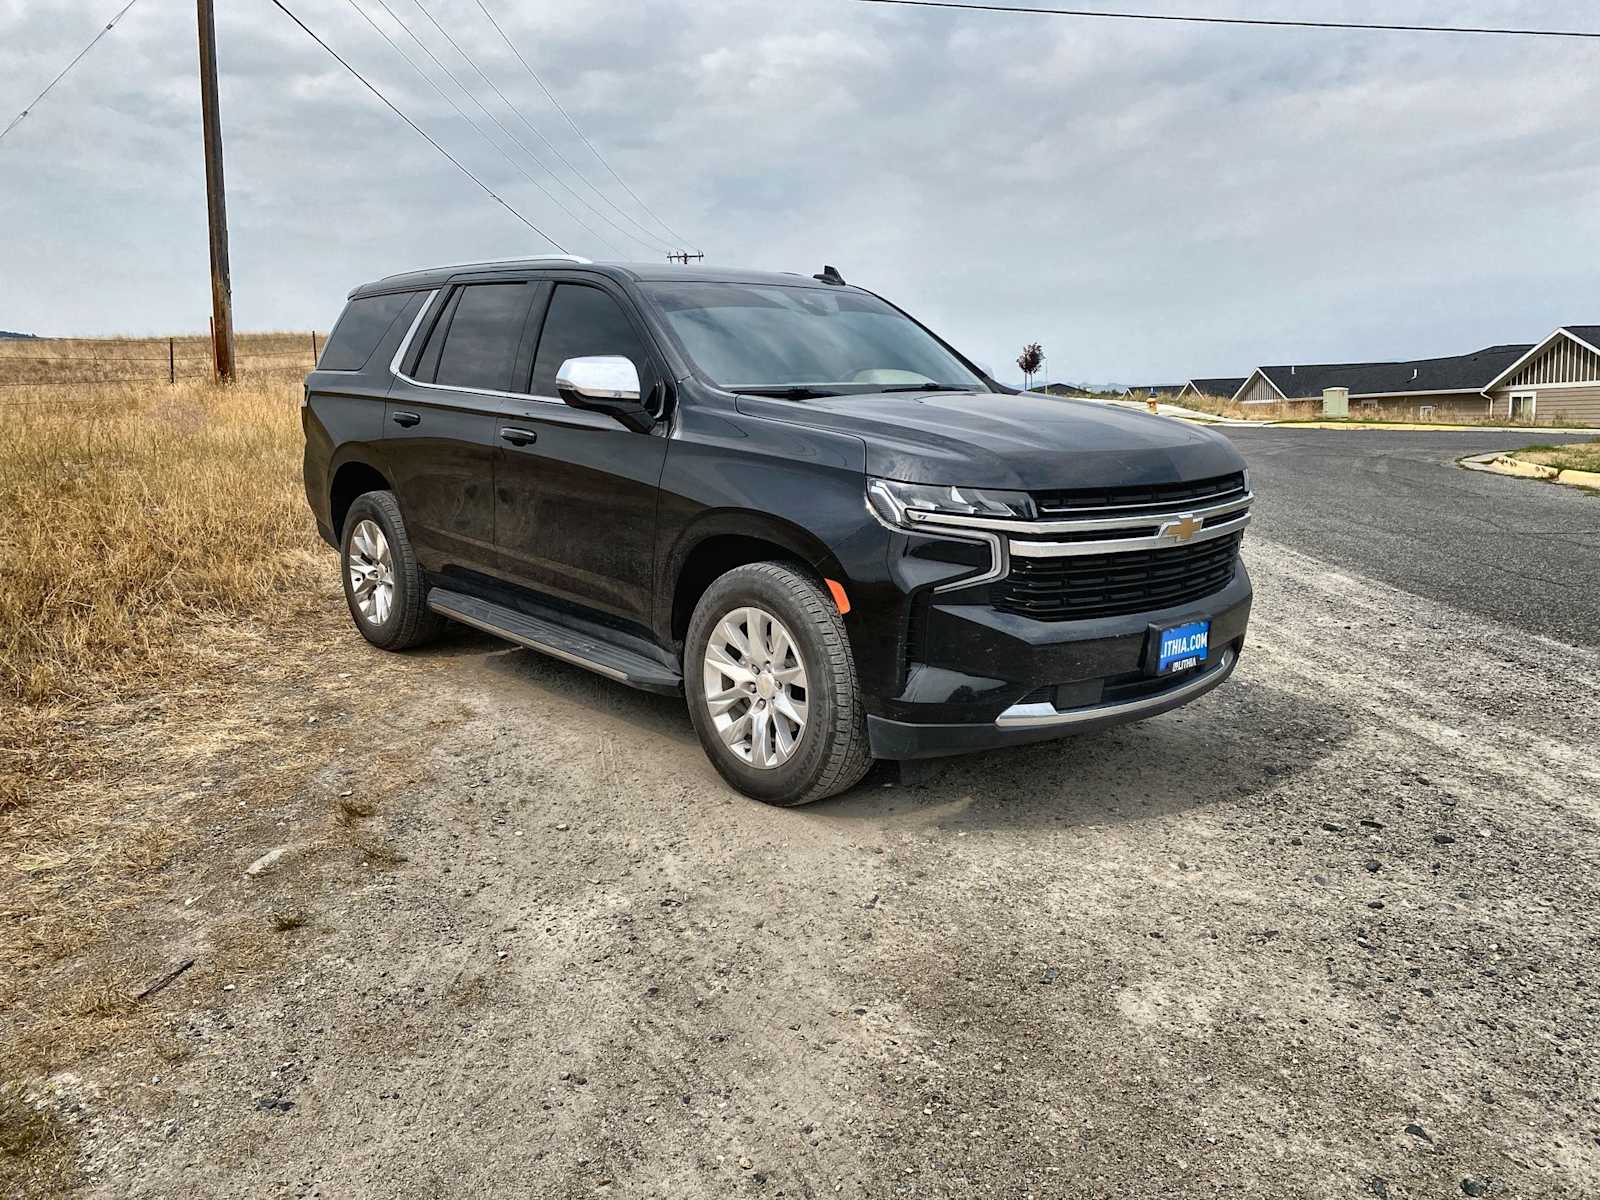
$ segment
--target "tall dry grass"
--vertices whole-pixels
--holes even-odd
[[[202,382],[91,386],[61,398],[55,388],[15,389],[0,396],[0,701],[32,705],[105,696],[181,665],[186,635],[198,626],[292,602],[291,590],[305,582],[314,535],[300,483],[299,373],[279,372],[250,377],[229,388]]]

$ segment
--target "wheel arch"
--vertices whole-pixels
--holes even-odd
[[[680,538],[669,555],[662,593],[666,601],[657,619],[673,643],[682,644],[696,604],[713,581],[730,570],[758,561],[787,561],[801,566],[820,579],[846,580],[846,574],[837,559],[815,535],[783,519],[754,513],[724,512],[707,514]]]
[[[380,469],[364,458],[349,458],[338,465],[332,473],[329,485],[329,509],[332,531],[336,540],[342,538],[344,521],[350,507],[359,496],[371,491],[393,491],[392,484]]]

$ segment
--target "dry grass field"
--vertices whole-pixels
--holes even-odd
[[[22,1099],[19,1082],[112,1042],[138,1022],[137,990],[145,969],[107,940],[112,917],[132,905],[214,806],[237,791],[267,803],[296,777],[297,741],[254,734],[261,705],[297,686],[344,618],[334,571],[307,515],[300,479],[300,389],[311,360],[308,333],[241,337],[242,381],[224,388],[204,377],[167,383],[166,341],[0,342],[0,634],[0,1013],[0,1195],[52,1194],[67,1160],[59,1132]],[[192,786],[191,764],[223,755],[236,768],[229,784]],[[184,365],[204,371],[204,340],[183,339]],[[236,950],[252,953],[253,938],[240,937]]]

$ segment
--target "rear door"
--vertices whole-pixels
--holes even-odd
[[[400,360],[386,408],[385,455],[407,527],[423,568],[436,573],[492,573],[496,564],[494,485],[499,411],[522,364],[528,312],[534,290],[527,281],[497,279],[459,283],[438,296]]]
[[[531,368],[530,395],[506,407],[506,425],[535,435],[535,439],[501,443],[497,468],[496,527],[503,571],[521,585],[648,628],[650,622],[657,494],[667,447],[665,423],[648,432],[632,431],[612,416],[568,407],[558,395],[554,375],[566,359],[594,355],[622,355],[633,361],[641,379],[641,396],[650,397],[668,378],[643,323],[626,294],[608,280],[559,277],[533,313],[538,332]]]

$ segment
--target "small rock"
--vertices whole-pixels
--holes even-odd
[[[263,854],[246,869],[245,875],[251,877],[259,876],[269,870],[281,860],[288,851],[289,847],[276,847]]]
[[[1484,1196],[1488,1191],[1488,1186],[1485,1182],[1469,1176],[1461,1181],[1461,1190],[1466,1196],[1475,1197]]]
[[[738,1160],[738,1165],[745,1170],[750,1170],[753,1166],[753,1161],[747,1156],[741,1156]]]
[[[1445,845],[1453,843],[1456,839],[1451,835],[1443,833],[1438,833],[1433,836],[1433,839],[1436,844]]]
[[[1362,827],[1375,830],[1379,830],[1385,827],[1382,822],[1372,819],[1363,819],[1359,822]]]
[[[560,823],[554,826],[556,831],[568,831],[569,825],[565,823]]]
[[[1373,900],[1368,902],[1367,903],[1367,908],[1375,910],[1381,910],[1386,906],[1382,900]]]
[[[1381,869],[1381,863],[1375,859],[1369,859],[1364,862],[1364,867],[1368,872],[1375,873]]]
[[[1419,1138],[1427,1142],[1431,1145],[1434,1141],[1431,1137],[1421,1125],[1417,1123],[1406,1124],[1404,1132]]]
[[[1332,822],[1326,822],[1322,823],[1322,830],[1334,833],[1339,833],[1344,831],[1344,826],[1340,824]]]
[[[1059,974],[1059,968],[1051,967],[1044,970],[1039,982],[1042,984],[1051,984],[1056,980]]]

